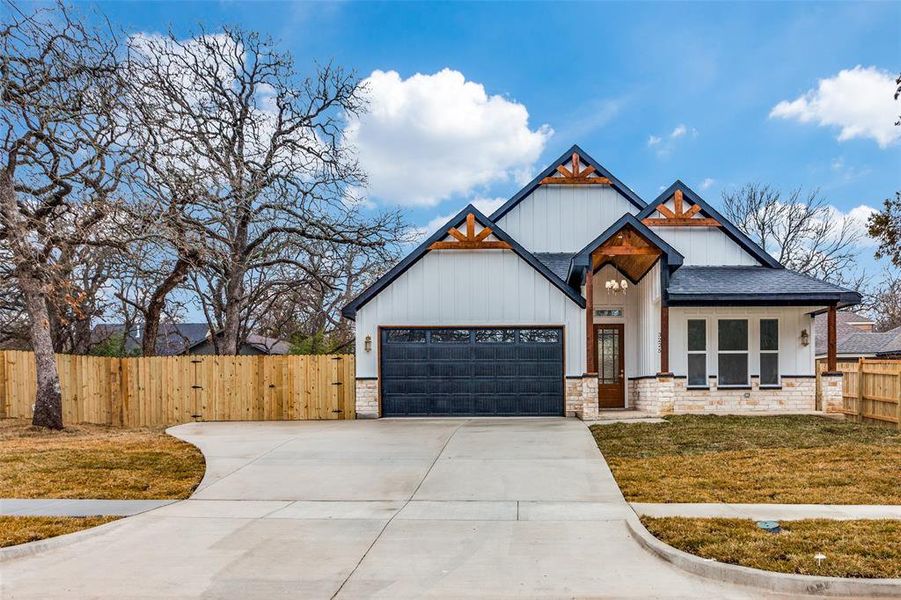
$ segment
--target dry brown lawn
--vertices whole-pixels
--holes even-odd
[[[30,542],[61,535],[104,524],[118,519],[119,517],[104,516],[98,517],[64,517],[0,516],[0,548]]]
[[[160,429],[123,429],[92,425],[67,426],[65,430],[57,432],[32,427],[26,419],[2,419],[0,423],[0,497],[19,498],[176,499],[187,498],[201,480],[205,467],[202,455],[195,447],[167,435]]]
[[[666,423],[594,425],[591,429],[599,446],[626,498],[634,502],[706,502],[848,504],[901,504],[901,432],[885,426],[838,421],[818,416],[691,416],[666,417]]]
[[[753,521],[738,519],[708,519],[675,517],[659,518],[642,517],[642,521],[651,533],[668,544],[689,553],[727,563],[785,573],[858,578],[901,578],[901,520],[859,520],[851,521],[817,520],[781,521],[782,533],[774,534],[759,529]],[[818,553],[825,554],[825,559],[819,566],[813,556]]]

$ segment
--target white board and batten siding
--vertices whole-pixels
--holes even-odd
[[[651,229],[684,257],[683,265],[716,266],[760,266],[760,262],[735,242],[719,228],[701,227],[677,227],[655,226]]]
[[[585,317],[581,308],[531,266],[510,250],[432,250],[357,311],[356,322],[357,377],[376,377],[378,372],[378,326],[505,326],[551,325],[563,327],[565,331],[565,369],[567,375],[581,375],[585,359]],[[372,350],[367,353],[363,345],[367,335],[372,337]]]
[[[809,376],[814,375],[814,350],[813,319],[809,313],[818,307],[775,307],[672,307],[669,311],[670,334],[669,341],[669,364],[674,375],[687,376],[687,320],[692,319],[706,319],[707,357],[707,371],[710,376],[717,376],[717,320],[722,319],[748,319],[749,375],[759,375],[760,319],[779,319],[779,375],[790,375]],[[801,342],[801,330],[807,330],[810,343],[805,347]]]
[[[597,237],[626,213],[636,214],[639,209],[611,187],[590,185],[545,185],[537,188],[497,221],[498,225],[526,249],[534,253],[568,252],[575,253]]]

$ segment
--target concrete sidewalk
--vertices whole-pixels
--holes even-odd
[[[132,516],[170,504],[178,500],[109,500],[87,499],[0,499],[0,516],[63,516],[67,517],[90,516]]]
[[[853,520],[864,519],[901,519],[901,505],[827,505],[805,504],[745,504],[723,503],[630,503],[634,510],[640,515],[654,517],[732,518],[739,518],[757,520],[786,520],[819,519]]]

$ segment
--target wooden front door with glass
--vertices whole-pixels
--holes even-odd
[[[598,396],[600,408],[624,408],[625,404],[624,349],[623,338],[624,324],[594,324],[598,381]]]

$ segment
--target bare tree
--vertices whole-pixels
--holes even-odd
[[[60,278],[54,277],[54,266],[67,245],[98,243],[95,234],[105,223],[123,164],[117,160],[117,144],[122,134],[114,112],[118,97],[116,46],[114,37],[87,27],[63,5],[25,15],[17,5],[7,1],[7,16],[0,28],[0,96],[0,138],[3,142],[0,169],[0,244],[11,260],[12,281],[21,294],[29,321],[29,338],[37,364],[37,389],[33,421],[36,426],[62,429],[61,399],[48,303],[59,291]]]
[[[791,191],[784,200],[781,192],[767,185],[750,183],[735,191],[725,190],[722,195],[725,215],[740,229],[787,268],[835,283],[859,287],[862,283],[861,276],[856,273],[856,246],[862,236],[858,226],[849,217],[839,217],[816,190],[803,195],[801,188]]]
[[[349,192],[365,181],[351,150],[342,141],[343,118],[364,108],[355,76],[330,65],[318,68],[313,76],[299,81],[291,57],[278,52],[270,39],[228,27],[222,33],[181,41],[174,37],[133,37],[130,52],[143,96],[157,103],[143,109],[154,116],[157,134],[174,154],[163,161],[171,173],[190,173],[191,191],[183,215],[203,253],[202,265],[189,275],[211,328],[223,334],[213,338],[218,353],[235,354],[269,298],[286,289],[305,285],[318,274],[311,266],[324,251],[361,246],[377,253],[386,248],[405,231],[398,212],[366,217]]]
[[[882,280],[866,298],[866,304],[875,322],[875,331],[887,331],[901,326],[901,272],[895,271],[886,271]]]

